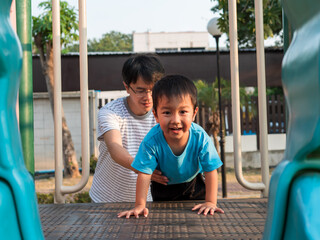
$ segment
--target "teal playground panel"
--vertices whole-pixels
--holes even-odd
[[[22,53],[18,38],[11,27],[9,17],[11,0],[1,0],[0,3],[0,239],[44,239],[42,231],[33,180],[31,176],[25,167],[23,159],[22,149],[16,114],[16,104],[22,61],[21,57]]]
[[[320,0],[282,0],[283,8],[292,26],[295,30],[291,44],[284,57],[282,68],[282,80],[287,104],[289,111],[289,119],[287,133],[287,144],[284,159],[275,170],[271,179],[268,208],[268,214],[264,232],[264,239],[276,240],[281,239],[320,239],[320,133],[320,20]]]
[[[290,22],[295,30],[293,40],[284,57],[282,71],[283,86],[289,111],[289,118],[287,134],[287,145],[284,159],[275,170],[271,180],[268,207],[268,213],[264,231],[263,239],[320,239],[320,118],[320,0],[283,0],[284,10]],[[44,239],[40,221],[33,180],[24,165],[22,150],[15,109],[21,68],[21,50],[19,42],[9,23],[9,16],[11,0],[0,0],[0,7],[0,239]],[[59,207],[59,205],[52,205],[52,207]]]

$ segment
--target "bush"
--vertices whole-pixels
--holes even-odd
[[[89,195],[89,192],[81,192],[79,193],[78,193],[74,195],[72,203],[90,203],[91,201],[91,199]]]
[[[66,203],[91,203],[92,200],[91,199],[89,195],[89,192],[82,192],[74,194],[66,195]],[[54,202],[54,194],[52,193],[47,193],[49,194],[43,193],[37,193],[37,196],[38,204],[53,204]]]
[[[37,196],[38,204],[53,204],[54,202],[54,194],[52,193],[44,194],[46,193],[37,193]]]
[[[91,155],[90,160],[90,173],[94,173],[95,171],[96,165],[98,160],[97,157],[96,157],[93,155]]]
[[[97,157],[96,157],[93,155],[90,156],[90,161],[89,165],[90,173],[94,173],[95,171],[96,165],[98,160]],[[82,164],[82,157],[80,157],[80,164]]]

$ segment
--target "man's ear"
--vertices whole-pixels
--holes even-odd
[[[128,94],[129,94],[129,87],[123,80],[123,84]]]
[[[197,106],[194,111],[193,120],[194,121],[199,108]]]
[[[157,123],[159,123],[159,122],[156,111],[153,109],[152,110],[152,111]]]

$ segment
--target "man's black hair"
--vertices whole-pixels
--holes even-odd
[[[165,96],[169,99],[176,98],[174,97],[179,97],[181,98],[187,95],[189,95],[194,108],[194,110],[197,106],[197,89],[193,82],[189,79],[188,78],[181,75],[169,75],[163,78],[154,85],[152,93],[153,103],[153,108],[155,112],[157,112],[157,108],[159,101],[161,97]]]
[[[142,77],[144,81],[148,84],[154,83],[159,80],[161,79],[165,72],[163,67],[161,63],[158,58],[154,55],[150,54],[138,54],[140,55],[135,55],[126,60],[126,61],[123,66],[122,70],[122,74],[123,80],[128,87],[131,83],[135,84],[137,81],[138,77]]]

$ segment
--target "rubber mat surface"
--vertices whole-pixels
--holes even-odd
[[[219,199],[219,206],[224,209],[225,214],[216,214],[212,216],[199,215],[190,210],[196,202],[159,202],[149,203],[148,206],[150,212],[148,218],[140,217],[138,220],[132,217],[129,219],[117,218],[117,213],[121,211],[129,209],[134,206],[134,203],[82,204],[63,204],[39,205],[43,231],[46,239],[137,239],[261,239],[264,227],[266,216],[267,199]]]

